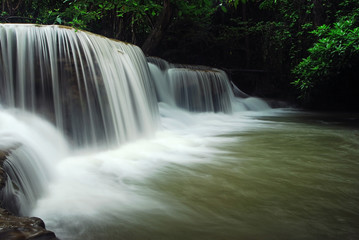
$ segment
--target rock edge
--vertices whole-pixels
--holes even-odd
[[[34,217],[24,217],[16,216],[7,210],[3,208],[3,204],[2,199],[3,191],[6,185],[7,179],[7,175],[4,169],[3,165],[7,158],[9,152],[0,150],[0,213],[0,239],[13,240],[59,240],[53,232],[46,230],[44,222],[40,218]]]

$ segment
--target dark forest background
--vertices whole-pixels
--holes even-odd
[[[147,56],[158,56],[170,62],[211,66],[225,70],[233,82],[247,93],[261,97],[290,101],[305,107],[317,109],[346,110],[359,110],[359,1],[355,0],[199,0],[115,0],[108,1],[87,0],[1,0],[0,23],[26,23],[67,25],[77,29],[86,30],[112,38],[132,43],[141,47]]]

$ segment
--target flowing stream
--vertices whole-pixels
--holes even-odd
[[[230,83],[222,71],[210,68],[172,65],[163,61],[146,60],[138,47],[106,39],[92,34],[54,26],[42,27],[27,25],[0,25],[0,94],[0,149],[13,149],[5,165],[10,180],[5,191],[16,204],[8,206],[22,215],[42,217],[46,224],[61,240],[100,239],[163,239],[167,240],[198,239],[267,239],[356,239],[359,235],[359,115],[352,113],[312,113],[289,109],[270,109],[264,101],[243,95],[238,88],[234,90],[240,97],[234,95]]]
[[[351,115],[340,117],[331,114],[325,115],[293,111],[251,112],[229,115],[203,114],[184,116],[183,121],[177,119],[180,114],[167,109],[167,116],[161,119],[166,129],[158,132],[155,138],[131,143],[120,148],[109,151],[66,158],[57,165],[58,177],[51,183],[49,192],[41,199],[32,213],[43,218],[49,228],[53,230],[63,239],[291,239],[356,239],[359,233],[358,223],[359,217],[359,115]],[[169,113],[176,118],[169,118]]]

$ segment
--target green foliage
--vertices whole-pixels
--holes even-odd
[[[59,24],[87,30],[140,45],[144,42],[151,31],[156,30],[157,22],[163,16],[171,16],[163,31],[158,35],[162,40],[158,53],[172,61],[186,61],[194,58],[196,63],[233,68],[253,68],[262,69],[279,74],[272,78],[281,79],[271,85],[280,84],[298,88],[303,96],[310,96],[312,91],[322,87],[324,83],[333,83],[342,76],[342,72],[347,72],[359,58],[358,27],[359,1],[347,0],[336,1],[326,0],[170,0],[171,5],[165,5],[169,1],[159,0],[4,0],[0,14],[0,22],[29,22],[41,24]],[[170,14],[161,15],[167,9]]]
[[[303,97],[310,97],[310,93],[312,89],[317,87],[321,82],[328,81],[338,81],[337,76],[343,72],[351,68],[354,61],[359,55],[359,33],[358,14],[354,13],[353,15],[341,17],[338,22],[334,23],[332,26],[322,25],[312,32],[318,39],[312,48],[309,49],[309,56],[305,58],[294,68],[293,72],[297,79],[292,83],[300,89]]]
[[[244,4],[250,1],[248,0],[225,0],[223,1],[230,5],[235,7],[236,8],[238,7],[240,3]],[[275,1],[277,0],[273,0]]]
[[[163,1],[157,0],[110,0],[106,1],[100,0],[4,0],[7,2],[2,5],[2,11],[0,17],[0,22],[30,22],[40,24],[57,24],[70,26],[75,28],[88,30],[100,33],[110,37],[114,37],[131,35],[140,34],[146,35],[150,32],[153,22],[162,10]]]
[[[184,18],[189,18],[193,21],[209,20],[209,17],[216,11],[216,7],[214,7],[214,1],[210,0],[185,1],[181,0],[175,0],[177,1],[173,1],[175,8],[177,9],[179,21],[180,20]]]
[[[159,11],[161,10],[161,6],[153,1],[146,1],[146,4],[139,0],[124,0],[104,1],[94,0],[90,1],[86,0],[64,0],[65,7],[54,9],[50,9],[47,16],[41,20],[44,22],[50,22],[58,24],[63,24],[82,29],[89,29],[97,21],[107,18],[112,18],[116,17],[123,18],[129,17],[132,24],[138,25],[143,24],[147,21],[147,17],[150,16],[154,17],[158,15]]]
[[[292,35],[283,22],[269,21],[259,21],[248,30],[251,32],[259,35],[262,41],[262,57],[265,62],[273,61],[272,56],[275,55],[282,54],[284,49],[288,48],[288,41],[291,39]],[[276,59],[281,62],[276,63],[278,64],[282,64],[284,59],[277,55]]]
[[[259,6],[260,9],[274,9],[275,5],[277,2],[277,0],[265,0],[261,2]]]
[[[83,1],[73,1],[65,0],[63,4],[68,4],[68,7],[62,11],[59,9],[49,10],[49,18],[54,17],[53,23],[59,24],[63,24],[82,29],[86,29],[89,22],[100,19],[101,17],[101,12],[97,9],[91,9],[87,2]]]

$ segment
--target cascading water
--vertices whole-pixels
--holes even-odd
[[[93,34],[55,26],[40,26],[20,24],[18,25],[0,25],[0,102],[4,109],[17,109],[17,117],[25,115],[37,114],[50,121],[56,126],[59,135],[65,136],[75,148],[92,148],[115,147],[125,142],[154,134],[158,124],[158,107],[147,62],[141,50],[136,46],[104,38]],[[5,123],[0,124],[1,133],[9,135],[14,143],[8,147],[12,149],[5,166],[14,186],[9,186],[16,201],[12,210],[18,208],[20,214],[28,214],[33,207],[36,201],[42,194],[52,175],[47,166],[62,158],[61,148],[53,152],[50,146],[57,149],[57,140],[42,130],[36,127],[41,120],[36,121],[26,117],[27,123],[18,123],[12,114],[3,112],[3,119],[13,119],[11,128]]]
[[[270,108],[264,101],[257,98],[250,97],[235,86],[228,78],[225,72],[221,70],[204,66],[199,66],[171,64],[162,59],[152,57],[148,57],[151,72],[155,83],[156,91],[159,100],[172,106],[176,106],[194,112],[219,112],[230,113],[234,111],[253,110],[263,110]]]
[[[191,111],[208,112],[223,112],[228,113],[232,112],[231,101],[231,91],[230,86],[222,71],[212,70],[201,71],[182,68],[169,69],[168,73],[171,87],[174,90],[173,95],[178,106]]]
[[[4,107],[14,107],[44,115],[55,123],[60,130],[71,137],[75,144],[96,146],[122,143],[131,140],[153,133],[156,127],[157,115],[157,106],[146,60],[138,47],[80,31],[54,26],[39,27],[32,25],[0,25],[0,66],[1,102]]]
[[[7,185],[7,190],[5,198],[9,199],[3,203],[10,211],[23,215],[28,215],[31,209],[35,207],[36,202],[46,191],[49,183],[54,176],[54,165],[69,154],[69,150],[68,143],[58,130],[57,130],[48,122],[32,114],[21,111],[10,110],[0,112],[0,149],[10,149],[11,153],[5,162],[4,167],[9,177]]]
[[[143,181],[156,173],[160,167],[175,164],[203,162],[209,161],[216,153],[212,146],[232,141],[225,137],[213,137],[236,127],[246,125],[246,121],[238,120],[223,125],[228,116],[214,112],[231,113],[252,108],[267,109],[267,104],[255,98],[235,98],[226,75],[223,71],[206,67],[172,65],[163,60],[157,60],[157,64],[148,63],[138,47],[84,32],[56,26],[19,25],[0,25],[0,105],[0,149],[12,149],[5,165],[10,179],[7,188],[11,198],[16,200],[15,206],[8,206],[23,215],[35,214],[45,219],[58,232],[61,225],[70,231],[62,234],[70,239],[73,224],[72,218],[85,222],[99,216],[113,220],[123,214],[132,219],[136,212],[152,212],[177,216],[186,215],[190,210],[185,207],[183,214],[172,207],[183,209],[182,205],[145,189],[152,188]],[[204,112],[204,115],[191,113],[187,111]],[[142,136],[152,136],[149,140]],[[206,123],[207,117],[213,120]],[[166,104],[157,104],[157,100]],[[248,100],[253,106],[249,107]]]

